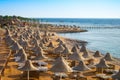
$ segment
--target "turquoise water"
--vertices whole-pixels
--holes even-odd
[[[65,33],[59,34],[59,35],[70,38],[75,39],[84,40],[88,42],[87,48],[91,49],[95,51],[95,50],[99,50],[100,51],[104,54],[107,52],[109,52],[115,57],[120,58],[120,30],[118,29],[104,29],[106,30],[102,29],[97,30],[99,29],[92,30],[94,29],[87,31],[89,32],[77,33],[67,33],[63,34]]]
[[[105,28],[99,29],[88,29],[88,32],[76,33],[63,33],[59,34],[59,35],[70,38],[74,39],[83,40],[87,41],[88,43],[87,48],[91,49],[95,51],[96,50],[97,50],[101,51],[104,55],[106,52],[110,52],[114,57],[120,58],[120,25],[120,19],[78,19],[72,18],[74,19],[68,18],[45,18],[43,19],[39,19],[44,22],[45,21],[47,21],[47,23],[57,24],[57,25],[61,24],[70,25],[77,25],[81,27],[112,27],[114,28],[111,29],[109,28],[103,29]],[[115,28],[113,27],[115,27],[119,27],[119,29]]]

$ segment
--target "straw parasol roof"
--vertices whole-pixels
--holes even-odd
[[[40,60],[48,58],[43,54],[43,51],[37,51],[36,58],[35,56],[34,60]]]
[[[83,56],[77,52],[75,52],[69,56],[68,59],[76,61],[79,61],[84,60]]]
[[[61,41],[59,37],[56,41],[57,42]]]
[[[25,52],[21,53],[21,55],[19,57],[21,58],[16,61],[21,63],[27,60],[27,56]]]
[[[34,66],[33,65],[31,61],[30,60],[26,60],[25,63],[26,64],[22,67],[18,68],[19,70],[24,71],[35,71],[39,69]]]
[[[44,38],[45,42],[48,42],[50,40],[48,39],[50,38],[46,37]]]
[[[38,45],[40,43],[35,39],[34,45]]]
[[[20,39],[18,42],[20,45],[23,44],[24,40],[25,39],[21,38]]]
[[[113,75],[112,76],[113,79],[116,80],[120,80],[120,70],[119,68],[119,72]]]
[[[13,37],[18,37],[19,35],[16,31],[14,34],[13,32]]]
[[[42,48],[44,47],[43,43],[40,42],[39,46]]]
[[[16,41],[10,48],[13,50],[20,50],[18,49],[22,48]]]
[[[90,58],[91,57],[88,51],[84,51],[82,56],[85,58]]]
[[[38,44],[37,39],[33,38],[31,42],[33,44],[37,44],[37,42]]]
[[[30,46],[28,42],[26,41],[24,41],[22,45],[23,48],[29,47]]]
[[[48,31],[44,31],[44,35],[45,37],[48,36]]]
[[[40,35],[40,31],[38,29],[36,32],[37,35]]]
[[[101,53],[98,51],[96,51],[93,56],[96,57],[102,57]]]
[[[6,43],[10,46],[15,42],[13,38],[6,40]]]
[[[63,52],[64,48],[62,45],[59,45],[58,47],[54,49],[54,53],[59,53]]]
[[[78,44],[75,45],[79,50],[80,48]]]
[[[38,40],[41,40],[41,37],[38,33],[35,38]]]
[[[54,48],[53,43],[51,41],[47,47],[49,47]]]
[[[86,47],[84,46],[86,45],[82,45],[81,50],[80,48],[80,52],[82,52],[87,51]]]
[[[29,39],[29,35],[30,36],[28,33],[24,33],[26,34],[23,34],[24,39]]]
[[[6,42],[10,41],[12,39],[11,35],[7,35],[5,38]]]
[[[43,44],[46,44],[46,40],[44,38],[41,40]]]
[[[101,59],[100,62],[95,66],[98,68],[108,68],[109,67],[106,62],[105,59]]]
[[[72,72],[72,70],[69,66],[62,57],[60,60],[59,58],[59,61],[55,64],[54,64],[50,70],[54,72]]]
[[[5,34],[6,35],[10,34],[10,32],[8,28],[5,28],[6,31]]]
[[[89,70],[91,69],[87,66],[85,64],[83,61],[80,61],[78,65],[73,68],[75,70],[80,71],[84,71]]]
[[[37,47],[36,50],[33,51],[37,54],[39,54],[39,53],[41,50],[43,54],[43,49],[41,47]]]
[[[38,44],[36,45],[31,49],[34,51],[36,51],[40,48]]]
[[[74,47],[70,50],[73,52],[79,51],[78,50],[77,46],[72,46]]]
[[[64,43],[61,39],[58,41],[60,46],[61,45]]]
[[[60,62],[62,60],[68,64],[68,62],[61,56],[59,57],[56,59],[55,58],[54,64],[56,64]]]
[[[23,35],[20,35],[19,37],[20,39],[23,38]]]
[[[25,54],[25,52],[23,48],[19,49],[19,50],[15,55],[14,53],[14,57],[21,56],[23,54]]]
[[[63,54],[68,55],[66,54],[71,54],[70,50],[66,47],[65,48],[62,53]]]
[[[104,57],[105,60],[108,61],[113,61],[114,60],[111,55],[110,53],[106,53],[106,55]]]

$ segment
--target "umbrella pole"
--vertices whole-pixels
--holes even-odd
[[[62,73],[60,73],[60,80],[62,80]]]
[[[28,77],[27,75],[28,79],[29,80],[29,70],[28,73]]]

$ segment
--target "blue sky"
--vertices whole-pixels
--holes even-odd
[[[28,17],[34,17],[51,18],[120,18],[120,0],[0,0],[0,15],[14,15]]]

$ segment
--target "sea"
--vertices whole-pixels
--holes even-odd
[[[87,32],[71,33],[59,33],[59,35],[65,37],[79,40],[83,40],[88,42],[87,47],[87,48],[92,50],[94,51],[99,50],[102,54],[106,54],[108,52],[113,56],[119,58],[120,58],[120,19],[109,19],[103,18],[105,19],[99,18],[101,19],[96,18],[92,19],[94,18],[40,18],[39,20],[42,22],[47,23],[45,24],[50,23],[56,25],[75,25],[82,28],[83,29],[89,30]]]

